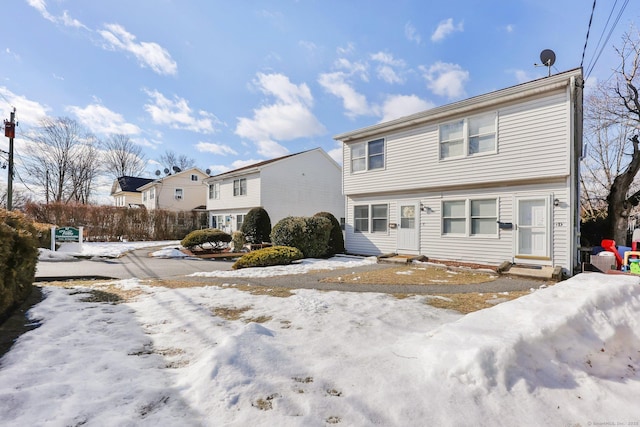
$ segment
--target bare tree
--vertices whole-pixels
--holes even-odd
[[[195,167],[196,163],[195,159],[187,157],[186,155],[182,154],[179,155],[172,151],[167,150],[158,160],[162,167],[167,169],[171,172],[174,166],[179,168],[183,170],[190,168]]]
[[[13,188],[13,192],[12,201],[13,209],[16,210],[23,211],[26,204],[32,201],[30,195],[24,191]],[[8,189],[6,185],[2,185],[0,188],[0,207],[5,208],[6,210],[7,202],[7,197]]]
[[[29,151],[24,160],[24,168],[27,173],[26,180],[45,189],[45,197],[47,201],[63,202],[76,201],[88,202],[99,170],[99,157],[96,150],[99,141],[94,136],[72,119],[66,118],[46,118],[40,121],[40,126],[27,134],[26,139],[30,142]]]
[[[126,135],[120,134],[113,135],[105,141],[104,165],[109,174],[114,178],[125,176],[139,176],[144,172],[146,165],[145,157],[140,146],[136,144]]]

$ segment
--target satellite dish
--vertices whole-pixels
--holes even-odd
[[[556,56],[553,51],[549,49],[544,49],[540,54],[540,59],[542,63],[542,65],[549,67],[555,64]]]
[[[160,170],[156,170],[155,173],[156,176],[160,176],[161,175],[161,171]]]
[[[551,68],[554,64],[556,59],[556,55],[553,51],[549,49],[544,49],[540,54],[540,59],[542,63],[542,65],[547,67],[548,69],[548,74],[550,77],[551,73]]]
[[[174,172],[178,173],[182,171],[181,170],[179,167],[175,166],[172,167],[172,168]]]
[[[169,174],[170,170],[167,168],[165,168],[164,171],[165,174]]]
[[[210,169],[206,169],[205,171],[207,175],[210,175],[211,174],[211,170]]]

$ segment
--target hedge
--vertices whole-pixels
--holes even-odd
[[[241,257],[232,265],[232,270],[251,267],[261,267],[279,265],[286,265],[290,264],[294,261],[302,259],[304,257],[301,251],[294,247],[280,246],[272,246],[247,253]]]
[[[271,238],[272,243],[277,246],[290,246],[299,249],[303,254],[305,258],[315,258],[324,257],[328,249],[328,245],[331,229],[331,221],[322,217],[286,217],[279,221],[272,229]]]
[[[29,296],[32,291],[38,257],[38,243],[37,239],[38,233],[33,223],[22,214],[17,212],[0,209],[0,260],[0,322],[9,315],[10,311],[22,303]]]
[[[201,230],[197,230],[190,233],[181,241],[181,245],[186,248],[191,250],[198,247],[201,250],[221,250],[226,247],[228,243],[232,241],[232,236],[218,229],[205,229]],[[203,246],[205,245],[209,246],[206,248]]]

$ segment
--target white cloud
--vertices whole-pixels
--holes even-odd
[[[432,108],[436,105],[431,102],[422,99],[415,95],[391,95],[386,99],[382,108],[383,117],[380,122],[384,122],[416,113]]]
[[[162,94],[156,90],[151,91],[145,90],[147,94],[153,101],[153,103],[145,104],[144,108],[151,116],[154,123],[159,124],[168,125],[174,129],[181,129],[201,133],[214,133],[214,124],[221,124],[217,118],[211,113],[201,110],[195,114],[189,106],[188,101],[183,98],[175,96],[173,100],[168,99]]]
[[[375,109],[369,105],[365,96],[359,93],[353,88],[348,80],[348,75],[342,72],[320,74],[318,82],[326,91],[335,96],[342,99],[344,109],[346,110],[345,114],[351,118],[364,115],[371,115],[375,114]]]
[[[355,51],[355,45],[352,43],[348,43],[346,46],[337,48],[336,51],[340,56],[347,55]]]
[[[196,149],[201,152],[206,152],[224,156],[227,155],[234,155],[238,154],[234,149],[227,145],[219,144],[215,143],[201,142],[196,143]]]
[[[406,22],[404,30],[405,36],[408,40],[417,43],[415,44],[420,44],[421,42],[421,36],[417,31],[415,27],[409,22]]]
[[[332,149],[328,152],[328,155],[336,161],[339,165],[343,165],[343,150],[342,143],[338,142],[336,148]]]
[[[452,33],[456,31],[463,31],[463,23],[461,22],[456,25],[454,25],[452,17],[448,19],[440,22],[438,26],[431,37],[432,42],[437,42],[443,40],[447,36]]]
[[[66,109],[73,113],[78,119],[80,123],[96,134],[116,134],[135,135],[141,132],[139,127],[133,124],[127,123],[122,115],[114,112],[99,104],[91,104],[83,108],[72,106]]]
[[[420,67],[424,74],[423,75],[427,82],[427,87],[434,93],[440,96],[445,96],[449,98],[457,98],[465,96],[464,84],[469,80],[469,72],[463,69],[457,64],[445,63],[439,61],[427,69],[424,67]]]
[[[19,122],[32,125],[36,125],[42,119],[46,117],[51,109],[47,106],[34,101],[30,100],[23,96],[15,94],[4,86],[0,86],[0,96],[12,106],[16,108],[16,116]]]
[[[397,83],[404,83],[404,78],[399,73],[398,68],[401,72],[406,66],[405,61],[394,58],[391,54],[383,52],[379,52],[371,55],[371,59],[380,63],[376,69],[377,75],[380,79],[390,84]]]
[[[513,70],[510,70],[511,73],[513,73],[518,83],[522,83],[533,80],[534,79],[529,72],[523,70],[517,69]]]
[[[46,0],[27,0],[28,4],[39,12],[43,17],[51,22],[69,27],[82,28],[86,29],[88,28],[76,19],[70,17],[67,11],[63,11],[62,16],[56,16],[50,13],[47,9]]]
[[[120,50],[131,53],[135,56],[143,67],[149,67],[155,72],[162,75],[175,75],[177,72],[177,65],[167,50],[158,44],[153,42],[136,42],[136,37],[132,34],[126,31],[123,26],[116,24],[106,24],[104,29],[97,32],[104,38],[107,43],[105,48],[115,50]]]
[[[313,99],[311,92],[306,84],[294,85],[287,76],[280,74],[268,74],[258,73],[253,85],[266,95],[275,98],[275,102],[253,110],[253,118],[239,117],[235,133],[254,142],[262,155],[269,156],[286,154],[288,151],[273,140],[290,140],[324,134],[326,130],[313,114],[311,110]]]
[[[515,30],[515,26],[513,24],[509,24],[505,26],[505,31],[509,33],[511,33]]]

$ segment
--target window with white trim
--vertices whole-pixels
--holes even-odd
[[[243,223],[246,215],[241,214],[237,214],[239,215],[236,215],[236,230],[241,230],[242,226]]]
[[[221,183],[218,182],[209,184],[209,191],[208,198],[211,199],[219,199],[220,191],[220,184]]]
[[[247,187],[246,178],[241,178],[239,179],[235,179],[233,182],[233,195],[236,196],[246,195],[247,193]]]
[[[181,200],[183,197],[183,189],[179,188],[176,188],[174,194],[175,199],[177,200]]]
[[[146,202],[148,197],[148,193],[147,191],[143,191],[142,196],[143,194],[143,202]]]
[[[351,172],[357,172],[369,170],[380,169],[385,167],[385,139],[378,139],[376,140],[351,145]]]
[[[358,205],[354,206],[354,232],[359,233],[369,232],[370,229],[372,233],[386,233],[388,230],[388,204],[373,204],[371,205]]]
[[[198,181],[198,175],[194,174],[191,174],[191,181]]]
[[[494,198],[490,199],[473,199],[442,201],[442,235],[481,236],[497,236],[498,232],[497,219],[497,199]]]
[[[440,159],[456,158],[476,155],[486,153],[494,153],[497,151],[496,128],[497,114],[494,112],[486,114],[480,115],[463,119],[453,122],[443,124],[439,126]]]
[[[155,198],[155,188],[151,188],[149,191],[149,199],[151,200]]]

